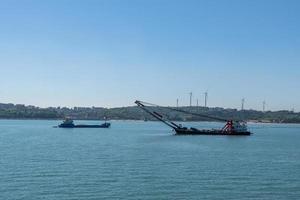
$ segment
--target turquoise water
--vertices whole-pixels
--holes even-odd
[[[195,199],[300,199],[300,125],[249,124],[249,126],[255,134],[249,137],[211,136],[174,136],[169,128],[158,122],[113,121],[111,129],[67,129],[51,128],[59,123],[58,121],[42,121],[0,120],[0,200],[30,199],[38,199],[48,200],[67,199]],[[190,123],[197,127],[219,127],[223,125],[215,123]]]

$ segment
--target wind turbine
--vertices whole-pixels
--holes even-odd
[[[206,92],[204,94],[204,99],[205,97],[204,102],[204,106],[207,107],[208,93],[207,89]]]
[[[190,108],[192,105],[192,94],[193,96],[192,92],[189,93],[190,97]]]
[[[241,103],[241,110],[244,110],[245,98],[242,98]]]

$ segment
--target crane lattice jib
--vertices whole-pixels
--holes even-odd
[[[163,118],[163,116],[158,113],[154,111],[151,111],[148,109],[146,107],[141,101],[136,101],[135,103],[143,110],[147,113],[149,114],[158,120],[162,122],[168,126],[174,129],[177,129],[181,127],[175,123]]]
[[[138,104],[138,103],[144,106],[147,105],[155,107],[159,107],[170,110],[179,112],[187,114],[196,116],[200,117],[214,120],[219,121],[226,122],[229,120],[221,118],[207,115],[203,114],[196,113],[188,111],[183,110],[176,108],[169,107],[165,107],[150,103],[139,101],[134,102],[137,104]]]

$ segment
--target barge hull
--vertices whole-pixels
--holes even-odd
[[[175,128],[176,135],[220,135],[237,136],[250,136],[252,133],[248,131],[246,132],[226,132],[219,130],[189,130],[191,129],[183,130],[176,130]]]
[[[107,124],[103,125],[59,125],[59,128],[109,128],[110,126],[110,124]]]

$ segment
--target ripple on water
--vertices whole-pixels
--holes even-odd
[[[299,126],[254,125],[255,135],[248,137],[234,137],[186,136],[187,137],[173,136],[173,132],[159,123],[129,122],[113,122],[112,128],[108,130],[86,130],[82,129],[66,130],[51,128],[59,122],[53,121],[17,121],[1,120],[0,125],[0,199],[117,199],[283,199],[299,199],[300,193],[300,136],[298,132]],[[221,125],[216,123],[205,123],[198,125],[215,127]]]

